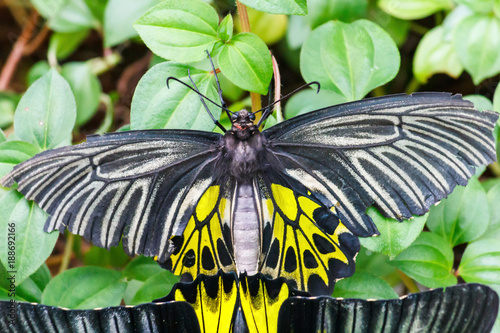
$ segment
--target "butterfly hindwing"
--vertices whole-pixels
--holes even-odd
[[[297,289],[307,291],[315,295],[332,293],[335,280],[350,276],[354,273],[355,266],[354,259],[359,250],[359,241],[341,222],[335,212],[335,207],[326,207],[303,185],[285,176],[267,174],[259,176],[260,199],[266,213],[267,218],[263,220],[262,254],[261,258],[260,271],[273,278],[282,277],[292,281]]]
[[[108,248],[118,244],[123,234],[123,246],[128,255],[141,254],[158,257],[159,261],[165,261],[170,253],[170,237],[181,234],[194,207],[200,197],[214,181],[213,170],[216,162],[220,157],[218,146],[221,135],[207,132],[172,130],[122,132],[90,137],[86,143],[42,152],[31,159],[18,165],[2,181],[3,186],[11,186],[14,182],[18,182],[18,190],[50,214],[45,227],[46,231],[67,229],[71,232],[83,236],[98,246]]]
[[[188,280],[194,280],[199,274],[214,275],[221,269],[226,272],[235,271],[235,266],[232,251],[230,225],[230,210],[232,195],[232,187],[230,182],[221,182],[221,185],[213,185],[208,188],[198,201],[182,235],[173,237],[174,251],[164,266],[177,275],[181,275]]]
[[[272,160],[276,167],[298,181],[304,183],[326,205],[336,205],[336,213],[344,224],[356,235],[365,237],[376,235],[378,231],[371,220],[365,213],[367,206],[375,205],[385,216],[401,220],[426,213],[430,206],[448,195],[457,184],[466,185],[469,178],[474,174],[475,166],[488,164],[495,160],[495,148],[492,133],[498,114],[494,112],[476,110],[472,103],[446,93],[424,93],[409,95],[397,95],[365,100],[324,108],[291,119],[267,129],[263,133],[267,140],[268,160]]]

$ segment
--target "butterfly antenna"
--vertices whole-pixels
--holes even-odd
[[[268,103],[266,107],[265,106],[264,111],[261,118],[260,118],[258,123],[255,127],[260,128],[261,125],[264,120],[268,117],[271,112],[270,106],[272,103],[272,89],[273,87],[272,82],[271,80],[268,91]]]
[[[223,109],[227,109],[227,106],[223,98],[222,93],[222,89],[221,89],[217,74],[213,61],[208,50],[204,50],[207,54],[212,68],[214,73],[219,97],[221,104],[223,107]],[[225,110],[228,117],[230,120],[230,113]]]
[[[270,109],[271,111],[272,106],[287,98],[301,90],[302,90],[312,85],[317,85],[317,93],[319,93],[320,89],[320,83],[316,81],[312,81],[294,90],[286,95],[275,101],[269,104],[265,107],[257,111],[253,112],[253,114],[264,111],[262,116],[259,122],[258,126],[262,125],[261,124],[265,119],[271,112]]]
[[[228,109],[218,104],[206,96],[202,94],[198,91],[181,80],[177,78],[173,77],[168,77],[166,81],[167,88],[169,88],[169,81],[172,80],[173,80],[183,85],[197,93],[197,94],[216,106],[222,109],[227,112],[232,113],[230,114],[234,113]]]
[[[197,92],[198,96],[199,96],[200,100],[207,112],[210,116],[216,126],[218,126],[225,134],[227,131],[223,125],[217,120],[215,118],[209,109],[204,99],[207,96],[205,96],[199,92],[199,90],[196,85],[190,74],[190,70],[188,68],[188,76],[194,88],[194,91]]]

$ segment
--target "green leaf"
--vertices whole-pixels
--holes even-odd
[[[172,76],[190,84],[187,74],[189,69],[193,79],[202,94],[213,100],[218,100],[217,91],[214,84],[214,75],[209,72],[202,71],[183,64],[165,62],[152,67],[141,79],[135,91],[131,108],[131,130],[169,128],[211,130],[215,127],[210,117],[201,103],[199,97],[196,93],[177,82],[170,80],[168,88],[165,82],[168,77]],[[220,117],[221,109],[208,103],[209,108],[216,119]]]
[[[139,1],[135,0],[109,0],[105,8],[104,21],[104,43],[105,47],[112,47],[138,35],[136,31],[133,27],[133,23],[138,19],[149,9],[160,2],[160,0],[143,0]]]
[[[184,62],[194,62],[202,59],[206,57],[205,50],[211,50],[217,40],[217,29],[219,20],[216,11],[208,4],[195,0],[185,0],[181,1],[171,0],[167,0],[148,10],[134,25],[135,28],[146,45],[156,54],[166,59]]]
[[[306,82],[319,81],[323,89],[331,90],[346,97],[348,101],[361,99],[373,89],[388,82],[393,79],[399,70],[400,58],[399,52],[394,42],[384,30],[372,22],[364,20],[360,20],[353,23],[329,22],[314,30],[304,43],[301,53],[301,72]]]
[[[428,215],[420,216],[416,216],[412,219],[399,222],[396,220],[384,217],[375,207],[369,207],[367,211],[368,215],[370,216],[380,232],[380,235],[376,237],[360,238],[360,242],[363,246],[372,251],[382,253],[386,255],[391,259],[395,257],[405,249],[409,247],[419,235],[423,229]]]
[[[479,238],[485,232],[488,227],[490,217],[486,193],[477,178],[472,178],[466,187],[457,187],[447,198],[442,200],[438,205],[431,207],[427,223],[428,228],[435,233],[439,234],[453,246],[460,244],[469,242]]]
[[[464,251],[457,273],[467,282],[472,283],[495,284],[500,285],[500,242],[496,239],[486,239],[470,243]]]
[[[110,268],[115,268],[123,267],[131,258],[124,252],[122,244],[117,245],[119,246],[112,247],[108,250],[95,246],[91,247],[89,251],[85,253],[84,260],[85,265],[90,266],[96,266]]]
[[[431,76],[437,73],[444,73],[454,78],[458,78],[464,70],[458,58],[452,39],[446,38],[447,36],[445,27],[441,26],[437,26],[424,35],[417,48],[414,59],[413,66],[413,70],[415,78],[422,83],[426,83]]]
[[[68,0],[64,1],[50,1],[50,3],[60,2],[64,3],[55,14],[48,17],[48,24],[51,29],[57,32],[63,32],[67,33],[80,31],[99,27],[100,25],[99,20],[94,15],[85,0]]]
[[[464,96],[463,99],[470,101],[474,103],[475,108],[482,111],[487,110],[493,110],[493,105],[491,101],[486,97],[481,95],[467,95],[469,96]]]
[[[225,76],[232,82],[243,89],[265,95],[272,77],[272,65],[271,56],[265,43],[258,37],[251,33],[240,33],[232,38],[230,42],[226,43],[221,49],[218,59],[220,69]]]
[[[23,198],[21,194],[12,189],[0,198],[0,214],[3,220],[0,224],[0,234],[4,239],[0,244],[0,260],[4,266],[9,271],[16,271],[16,275],[15,284],[18,285],[37,270],[45,261],[52,251],[58,238],[59,233],[55,231],[49,234],[42,230],[48,215],[33,202],[29,202]]]
[[[70,269],[54,277],[49,283],[43,292],[42,299],[43,304],[74,309],[91,309],[119,305],[124,294],[127,284],[122,279],[120,272],[99,267],[87,266]]]
[[[131,261],[127,265],[122,272],[123,277],[125,277],[130,280],[134,279],[140,281],[145,281],[152,276],[164,271],[157,262],[155,262],[152,258],[143,256],[138,256]]]
[[[360,250],[356,258],[356,272],[367,272],[377,276],[387,282],[391,285],[395,285],[400,282],[400,278],[396,271],[395,267],[388,263],[388,256],[368,250],[365,247],[361,246]]]
[[[24,141],[31,143],[43,150],[50,149],[55,147],[70,139],[76,116],[76,107],[74,98],[69,85],[54,68],[39,79],[30,87],[22,98],[17,107],[14,120],[14,126],[17,136]]]
[[[32,66],[28,72],[26,79],[27,81],[27,85],[31,86],[34,82],[41,78],[44,75],[49,72],[51,68],[47,61],[42,60],[36,63]]]
[[[397,299],[398,295],[389,284],[375,275],[365,272],[356,272],[353,276],[339,281],[335,284],[335,288],[332,297],[364,299]]]
[[[489,213],[490,219],[487,231],[483,234],[482,238],[492,238],[496,236],[500,235],[500,178],[496,178],[492,180],[491,187],[487,191],[487,200],[489,209]]]
[[[498,0],[455,0],[457,4],[462,4],[467,6],[471,9],[476,12],[483,13],[491,13],[493,10],[496,3],[498,3]]]
[[[13,123],[15,110],[18,103],[20,99],[20,95],[8,92],[0,92],[0,129],[9,127]]]
[[[500,47],[500,20],[491,16],[477,14],[466,18],[458,25],[455,32],[454,39],[455,49],[462,64],[471,75],[476,86],[484,79],[500,73],[500,57],[498,57],[498,50]]]
[[[297,15],[307,15],[307,0],[282,0],[278,1],[272,0],[243,0],[239,1],[247,6],[263,12],[274,14]]]
[[[62,68],[61,75],[66,79],[70,86],[75,98],[77,108],[76,123],[77,126],[81,126],[90,120],[94,115],[99,107],[102,90],[100,82],[98,78],[91,70],[90,66],[85,62],[71,62],[65,64]]]
[[[138,290],[133,298],[130,302],[131,305],[136,305],[153,301],[154,300],[166,296],[170,290],[171,290],[175,283],[179,282],[180,278],[167,270],[163,270],[163,271],[147,279],[144,283]]]
[[[307,89],[294,94],[287,102],[285,110],[285,118],[289,119],[308,112],[338,104],[345,103],[346,99],[344,96],[328,90],[321,90],[317,93],[316,89]]]
[[[218,28],[217,33],[218,38],[225,42],[227,42],[232,38],[233,34],[233,19],[230,13],[222,20]]]
[[[368,18],[375,23],[382,27],[391,37],[395,41],[398,46],[402,46],[406,41],[410,30],[411,25],[409,21],[399,19],[386,13],[377,7],[373,5],[370,9],[368,13]]]
[[[0,143],[0,178],[4,176],[11,171],[14,166],[34,156],[34,155],[40,151],[36,147],[29,143],[21,141],[8,141]]]
[[[378,3],[379,7],[389,14],[396,17],[407,20],[411,20],[420,19],[442,10],[453,9],[453,2],[450,0],[410,0],[412,1],[404,0],[379,0]]]
[[[345,22],[350,22],[367,17],[368,0],[308,0],[308,10],[309,14],[305,17],[313,29],[331,20],[339,20]]]
[[[270,14],[250,8],[247,8],[247,12],[252,33],[256,34],[260,38],[268,45],[274,44],[281,40],[285,36],[287,29],[288,17],[285,15],[276,15]],[[242,31],[240,18],[235,21],[235,28],[240,32]]]
[[[398,255],[395,259],[388,262],[421,284],[430,288],[447,287],[457,283],[457,278],[451,273],[454,259],[452,248],[448,242],[440,236],[436,234],[428,232],[422,232],[411,246]]]
[[[81,44],[88,36],[90,31],[87,29],[74,32],[62,33],[55,32],[51,35],[48,49],[49,59],[53,55],[57,59],[62,60],[66,58],[72,54]]]
[[[7,139],[7,138],[3,130],[1,128],[0,130],[0,143],[2,143],[8,140]]]
[[[56,16],[61,10],[66,3],[66,1],[61,1],[41,0],[30,0],[31,3],[40,14],[46,19],[50,19]]]
[[[310,26],[305,17],[299,16],[290,16],[286,36],[287,43],[290,48],[295,50],[300,48],[311,32],[312,30]]]
[[[51,279],[51,274],[46,264],[42,264],[37,270],[37,271],[24,280],[21,284],[15,287],[15,293],[14,299],[19,301],[34,302],[40,303],[42,293],[45,287]],[[12,299],[13,294],[9,295],[13,290],[11,291],[10,281],[7,279],[12,275],[7,272],[5,268],[0,263],[0,300],[4,300],[7,301]]]

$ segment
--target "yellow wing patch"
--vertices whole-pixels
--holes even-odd
[[[241,331],[246,327],[250,333],[277,332],[278,314],[282,304],[287,298],[294,296],[302,296],[306,295],[291,288],[283,279],[270,280],[261,274],[249,277],[242,273],[239,280],[235,274],[227,274],[220,271],[216,276],[209,276],[201,275],[192,283],[179,283],[174,286],[171,293],[164,299],[168,301],[186,301],[192,305],[200,323],[201,332],[231,332],[237,327]]]
[[[295,281],[298,289],[310,292],[314,294],[330,294],[336,280],[354,274],[354,258],[359,249],[359,242],[341,222],[336,216],[333,211],[316,202],[310,193],[302,195],[282,185],[272,183],[269,191],[262,191],[263,206],[268,210],[269,221],[264,221],[263,250],[263,258],[261,262],[261,272],[274,278],[283,277]]]
[[[176,275],[189,275],[193,281],[199,274],[214,275],[221,269],[227,272],[232,271],[235,269],[230,240],[229,217],[229,206],[227,202],[230,195],[224,192],[220,185],[215,185],[208,188],[199,200],[189,221],[182,235],[172,237],[175,248],[173,252],[165,265],[169,269]]]

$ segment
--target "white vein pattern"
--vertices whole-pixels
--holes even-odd
[[[330,199],[333,195],[338,198],[340,207],[338,211],[351,230],[358,235],[369,236],[377,232],[371,220],[364,212],[368,206],[375,205],[384,215],[401,220],[426,213],[429,207],[448,195],[456,185],[465,185],[474,172],[474,167],[491,163],[495,158],[495,147],[492,132],[498,115],[493,112],[476,110],[471,103],[458,97],[443,93],[404,95],[373,99],[326,108],[289,120],[285,126],[280,124],[263,132],[270,143],[269,151],[286,167],[288,175],[304,184],[313,192]],[[318,180],[329,189],[322,188],[317,185]]]
[[[2,180],[2,184],[9,186],[15,181],[19,184],[18,188],[27,198],[35,201],[50,214],[45,226],[46,231],[67,229],[92,241],[95,245],[107,248],[117,245],[122,237],[125,251],[130,255],[146,253],[164,259],[168,258],[168,243],[173,233],[181,234],[187,221],[183,220],[205,190],[213,181],[213,162],[217,155],[216,148],[220,135],[165,131],[128,132],[89,138],[87,143],[46,151],[19,165]]]

